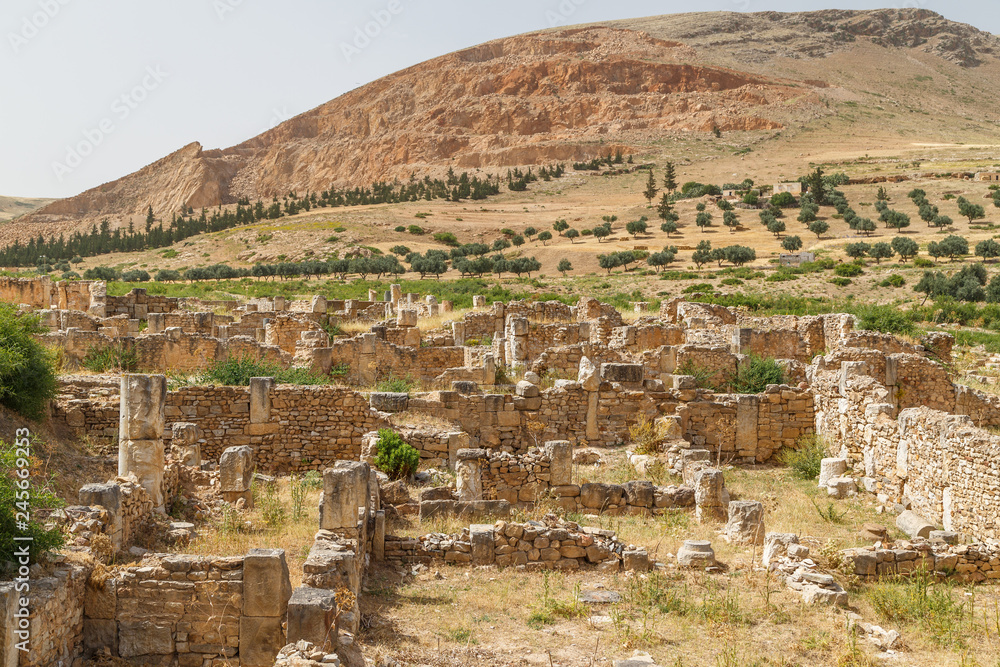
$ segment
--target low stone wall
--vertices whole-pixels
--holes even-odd
[[[1000,579],[1000,545],[981,543],[953,546],[938,542],[915,541],[896,545],[892,548],[863,547],[842,551],[841,555],[856,576],[871,580],[899,575],[922,574],[934,574],[966,583],[977,583],[989,580]]]
[[[591,565],[601,570],[614,571],[621,569],[644,571],[649,569],[648,555],[641,549],[630,550],[610,531],[580,526],[573,522],[562,522],[552,518],[545,522],[511,523],[499,521],[494,524],[474,525],[454,535],[434,533],[414,538],[406,538],[386,535],[384,545],[385,561],[399,565],[417,563],[429,564],[436,561],[454,564],[491,565],[498,567],[521,567],[528,570],[554,569],[574,570]]]
[[[106,316],[125,315],[130,319],[146,320],[149,313],[171,313],[179,309],[184,302],[184,298],[161,296],[163,295],[149,295],[145,288],[136,288],[124,296],[106,296]]]

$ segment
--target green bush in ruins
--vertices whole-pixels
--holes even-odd
[[[391,479],[401,479],[409,477],[417,470],[420,458],[419,452],[403,440],[399,434],[389,429],[378,429],[377,455],[374,462],[376,468],[387,474]]]

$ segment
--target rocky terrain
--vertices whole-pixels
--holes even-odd
[[[52,199],[21,198],[13,197],[0,196],[0,221],[6,221],[32,212],[52,202]]]

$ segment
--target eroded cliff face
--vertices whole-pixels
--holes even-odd
[[[230,149],[206,151],[195,142],[131,175],[46,207],[34,216],[35,221],[143,215],[150,204],[163,217],[185,206],[200,207],[235,202],[239,197],[264,198],[289,192],[361,185],[447,168],[499,168],[586,159],[603,155],[616,147],[638,151],[665,131],[762,130],[781,128],[790,103],[807,106],[818,101],[810,86],[722,68],[692,64],[695,52],[681,43],[652,38],[640,31],[596,27],[520,36],[492,42],[434,59],[368,84]]]

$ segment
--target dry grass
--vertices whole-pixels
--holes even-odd
[[[293,514],[293,506],[290,479],[284,476],[276,481],[273,499],[284,513],[283,517],[276,512],[269,516],[267,509],[268,498],[261,488],[255,489],[257,498],[255,509],[239,513],[232,510],[229,515],[197,528],[198,537],[187,546],[174,549],[180,553],[199,555],[242,555],[254,548],[280,548],[285,550],[293,587],[301,584],[302,568],[319,526],[318,506],[320,490],[306,490],[302,504],[302,514],[297,519]],[[245,521],[250,523],[249,527],[244,526]]]
[[[468,312],[472,312],[471,309],[458,309],[451,312],[445,313],[439,311],[439,315],[432,317],[424,317],[418,318],[418,327],[422,333],[426,333],[434,331],[439,331],[450,330],[450,323],[457,320],[462,320]]]

